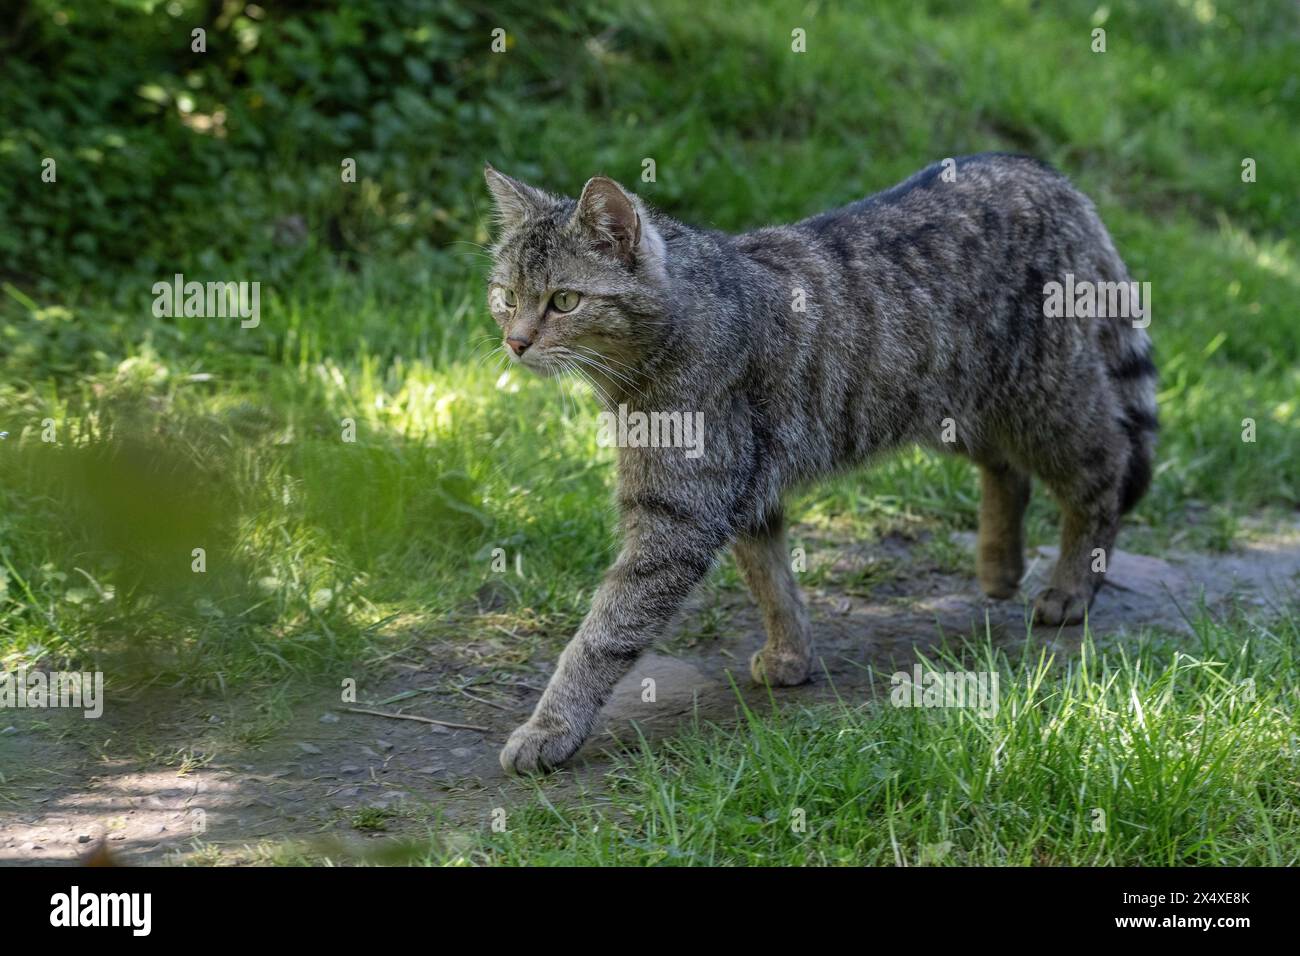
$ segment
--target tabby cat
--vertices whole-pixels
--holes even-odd
[[[762,612],[768,639],[749,662],[753,679],[776,686],[805,682],[813,662],[809,614],[790,565],[782,508],[782,493],[912,442],[968,456],[981,477],[977,563],[980,586],[991,598],[1013,598],[1024,571],[1023,517],[1035,475],[1058,501],[1063,518],[1059,561],[1032,606],[1036,623],[1055,627],[1080,622],[1100,584],[1122,513],[1133,507],[1149,484],[1156,428],[1155,369],[1144,324],[1126,316],[1050,317],[1045,302],[1048,283],[1128,283],[1129,274],[1091,202],[1054,169],[1027,157],[986,153],[933,165],[888,190],[800,222],[733,235],[679,224],[605,176],[589,180],[578,199],[557,197],[485,167],[499,222],[488,302],[512,361],[544,376],[575,369],[586,375],[607,411],[703,414],[704,452],[629,442],[617,451],[621,549],[529,720],[512,733],[500,756],[507,771],[530,772],[560,765],[581,747],[616,682],[658,636],[728,545]]]

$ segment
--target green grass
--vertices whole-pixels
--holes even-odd
[[[1300,16],[1291,4],[1169,1],[1137,5],[898,2],[864,14],[851,6],[670,2],[632,6],[592,1],[571,14],[548,12],[525,21],[512,52],[483,66],[492,97],[447,112],[445,136],[362,151],[360,198],[324,179],[313,135],[268,128],[263,152],[248,154],[241,138],[202,141],[205,168],[237,170],[147,207],[159,230],[97,269],[86,243],[76,269],[0,280],[0,531],[0,662],[108,670],[116,679],[262,697],[434,636],[474,641],[504,621],[521,639],[495,662],[512,668],[539,647],[554,654],[571,633],[615,547],[610,452],[596,447],[595,404],[581,386],[529,379],[499,366],[483,285],[487,198],[479,172],[482,160],[556,191],[574,192],[596,171],[616,176],[670,213],[697,224],[735,230],[798,218],[882,188],[941,157],[1001,148],[1032,153],[1056,164],[1094,198],[1135,278],[1151,282],[1163,428],[1153,489],[1128,522],[1120,546],[1145,551],[1232,548],[1243,518],[1292,514],[1300,502],[1300,257],[1294,239],[1300,166]],[[481,859],[651,859],[675,845],[685,860],[741,861],[750,837],[765,836],[753,860],[916,862],[925,846],[952,842],[951,861],[1293,860],[1296,828],[1272,743],[1286,721],[1272,704],[1295,689],[1282,674],[1253,707],[1230,707],[1217,678],[1241,671],[1238,644],[1266,658],[1285,640],[1224,629],[1197,659],[1145,644],[1123,658],[1057,664],[999,660],[1009,705],[990,726],[960,714],[822,710],[755,721],[741,734],[703,730],[626,766],[613,807],[639,811],[631,845],[537,811]],[[872,540],[891,531],[932,532],[929,558],[940,568],[966,566],[946,535],[975,527],[978,481],[967,463],[911,451],[795,497],[791,515],[820,537]],[[264,281],[261,323],[151,316],[151,283],[174,273]],[[268,224],[301,213],[309,224],[303,247],[276,247]],[[731,774],[757,767],[769,774],[734,791],[747,810],[702,813],[729,791]],[[808,836],[779,835],[792,782],[810,817]],[[1032,541],[1055,537],[1056,512],[1039,494],[1029,515]],[[61,175],[60,208],[80,208],[87,165]],[[1207,728],[1205,785],[1189,777],[1193,728]],[[878,566],[820,585],[869,590]],[[988,772],[996,740],[1019,780]],[[1105,808],[1110,826],[1098,836],[1085,828],[1089,807]],[[1132,699],[1157,721],[1134,738]],[[333,222],[361,240],[341,250],[327,236]],[[808,30],[808,53],[790,53],[792,27]],[[1107,29],[1108,52],[1090,53],[1090,30]],[[1258,161],[1258,182],[1241,182],[1242,158]],[[492,572],[492,548],[506,551],[510,572]],[[794,760],[819,769],[816,782],[793,774]],[[639,180],[644,157],[656,159],[657,181]],[[1255,420],[1257,441],[1241,441],[1245,418]],[[206,571],[192,571],[195,547],[205,549]],[[1130,779],[1106,775],[1121,760]]]
[[[767,717],[748,711],[740,729],[702,726],[621,758],[606,776],[608,791],[570,805],[549,800],[547,782],[526,805],[510,812],[505,831],[458,832],[429,862],[517,865],[1295,865],[1300,858],[1300,796],[1296,793],[1300,619],[1287,616],[1271,626],[1199,619],[1194,638],[1149,636],[1129,647],[1100,647],[1088,638],[1077,657],[1055,659],[1030,646],[1011,657],[981,641],[926,662],[926,670],[998,673],[1000,705],[992,718],[971,709],[894,707],[887,686],[874,702],[777,709]]]

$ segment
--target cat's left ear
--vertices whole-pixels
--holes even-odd
[[[494,198],[497,218],[502,226],[511,228],[530,218],[537,216],[552,204],[553,200],[540,190],[499,172],[489,163],[484,164],[485,180]]]
[[[646,220],[642,203],[611,179],[599,175],[589,180],[583,190],[578,202],[575,218],[592,236],[600,251],[630,266],[637,257],[652,251],[657,239],[651,224]]]

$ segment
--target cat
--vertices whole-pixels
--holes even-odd
[[[609,178],[592,177],[577,200],[557,197],[484,166],[498,221],[487,302],[512,361],[543,376],[577,370],[587,377],[606,410],[703,415],[704,453],[627,441],[617,452],[621,549],[530,718],[511,734],[499,758],[508,772],[554,769],[579,750],[615,684],[658,636],[728,545],[762,612],[767,642],[749,661],[753,679],[777,687],[807,681],[813,663],[810,618],[790,563],[781,498],[787,490],[854,467],[889,449],[916,443],[968,456],[981,474],[976,573],[984,593],[999,600],[1016,596],[1024,570],[1023,517],[1036,475],[1059,503],[1062,515],[1060,555],[1049,581],[1033,602],[1034,621],[1052,627],[1081,622],[1102,580],[1121,516],[1135,505],[1150,483],[1156,431],[1155,371],[1146,325],[1124,317],[1050,317],[1045,304],[1049,283],[1128,283],[1129,274],[1091,202],[1054,168],[1029,157],[991,153],[938,162],[888,190],[800,222],[733,235],[690,227],[665,216]]]

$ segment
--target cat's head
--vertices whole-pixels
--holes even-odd
[[[578,200],[555,197],[486,166],[484,175],[495,202],[498,226],[488,293],[489,310],[502,330],[506,353],[515,362],[546,376],[572,368],[612,383],[627,378],[645,366],[662,340],[668,315],[665,245],[643,202],[610,179],[599,176],[588,181]]]

